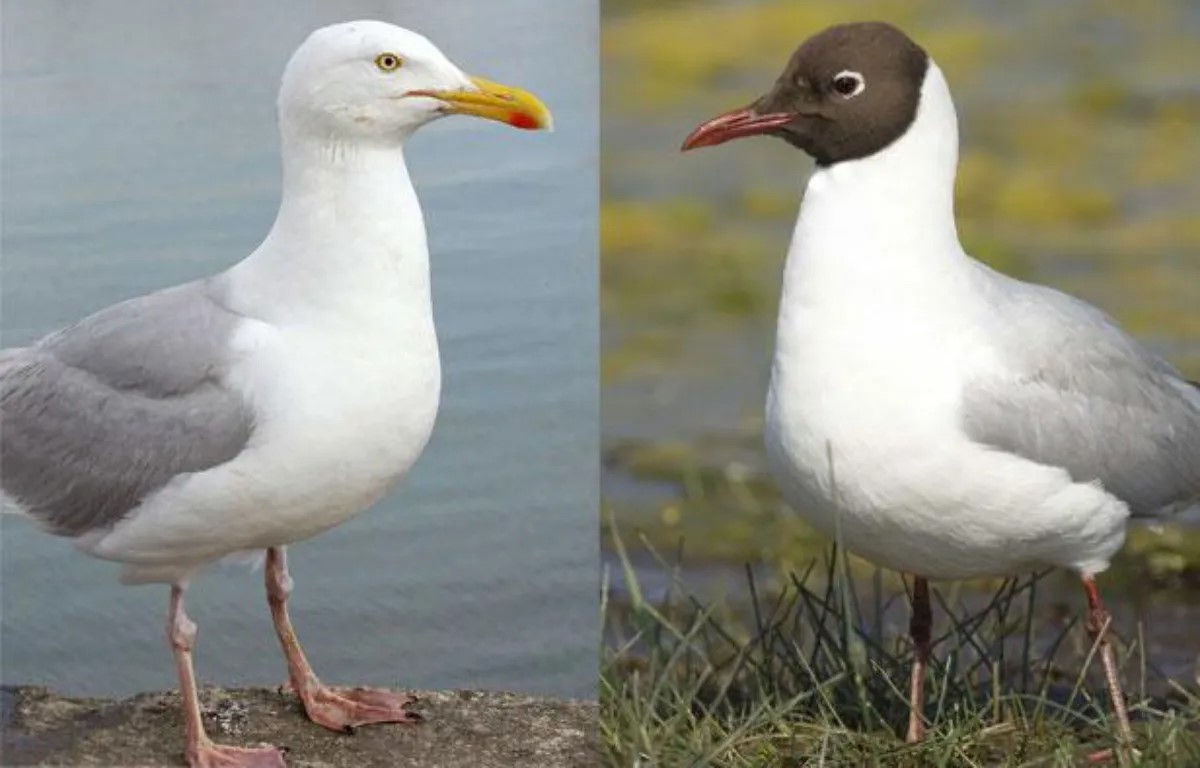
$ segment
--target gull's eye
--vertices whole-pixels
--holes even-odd
[[[402,61],[400,57],[392,53],[382,53],[375,58],[375,65],[382,71],[387,72],[391,72],[400,68]]]
[[[846,99],[856,96],[865,89],[865,80],[861,74],[853,71],[845,70],[837,74],[833,79],[832,84],[833,90]]]

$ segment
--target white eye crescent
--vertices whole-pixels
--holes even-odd
[[[844,98],[849,99],[859,95],[865,88],[865,80],[862,74],[858,72],[849,70],[843,70],[833,77],[832,84],[833,90]]]

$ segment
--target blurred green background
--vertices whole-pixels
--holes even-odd
[[[775,574],[805,562],[824,542],[782,507],[763,466],[760,432],[782,265],[810,161],[780,141],[757,139],[684,156],[677,151],[682,138],[700,121],[752,100],[769,87],[798,43],[832,23],[880,18],[902,27],[935,58],[949,80],[959,111],[962,146],[956,196],[960,234],[969,253],[1008,273],[1063,289],[1103,308],[1193,378],[1200,378],[1200,29],[1200,3],[1168,0],[1027,2],[768,0],[604,0],[602,47],[602,275],[604,495],[608,513],[619,524],[651,584],[659,567],[645,555],[645,544],[682,552],[684,573],[693,585],[716,592],[737,591],[743,561]],[[1200,527],[1185,524],[1161,530],[1135,529],[1113,579],[1123,611],[1166,626],[1160,642],[1175,648],[1176,672],[1190,674],[1200,616]],[[1064,584],[1062,601],[1078,609],[1078,596]]]

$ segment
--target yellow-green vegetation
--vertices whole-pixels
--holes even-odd
[[[808,35],[827,26],[846,21],[886,18],[901,26],[912,26],[945,4],[907,0],[875,0],[871,2],[841,2],[826,0],[799,3],[780,0],[752,3],[664,3],[647,0],[643,2],[627,2],[606,21],[602,45],[604,61],[642,73],[643,77],[625,76],[617,83],[606,84],[620,108],[623,102],[636,111],[686,103],[702,92],[711,106],[716,95],[753,94],[733,84],[749,73],[770,72],[771,78],[794,47]],[[931,30],[923,39],[929,47],[946,51],[961,66],[964,78],[982,60],[992,39],[985,21],[960,14]]]
[[[619,598],[606,589],[604,605],[608,638],[601,678],[601,733],[607,764],[614,766],[699,766],[761,768],[780,766],[1073,766],[1089,764],[1089,757],[1114,746],[1113,728],[1102,686],[1091,668],[1095,652],[1078,624],[1055,628],[1048,643],[1033,640],[1046,631],[1034,626],[1033,606],[1040,577],[1004,582],[983,607],[966,608],[953,598],[935,594],[941,608],[926,685],[928,734],[921,745],[903,744],[898,734],[907,717],[907,676],[912,654],[899,623],[889,618],[896,607],[877,581],[872,588],[856,587],[846,563],[833,553],[779,590],[765,592],[749,578],[752,609],[738,613],[720,605],[707,605],[677,588],[661,599],[647,599],[617,538],[623,589]],[[1139,680],[1128,693],[1140,765],[1184,768],[1200,764],[1200,695],[1147,669],[1144,645],[1119,643],[1127,679]]]
[[[603,295],[604,309],[613,312],[624,312],[630,306],[652,315],[651,322],[672,324],[692,317],[697,299],[713,313],[738,316],[759,311],[768,287],[759,268],[768,246],[752,233],[727,231],[716,226],[709,207],[685,201],[672,201],[653,208],[632,202],[613,202],[604,206],[602,213],[602,246],[607,252],[661,254],[647,259],[627,258],[613,263],[605,269],[612,280],[627,286],[625,291]],[[653,279],[665,268],[667,259],[676,259],[672,266],[687,284],[686,289],[677,291],[665,281]]]

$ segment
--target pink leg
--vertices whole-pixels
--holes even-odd
[[[350,732],[358,726],[377,723],[410,723],[419,721],[420,717],[406,708],[416,700],[412,697],[384,690],[363,688],[341,688],[326,686],[315,675],[298,642],[287,611],[286,603],[292,589],[293,583],[287,571],[285,550],[281,547],[268,548],[265,575],[268,600],[276,631],[286,656],[291,684],[302,701],[308,716],[312,721],[336,731]]]
[[[191,768],[286,768],[281,751],[273,746],[242,748],[216,744],[209,739],[203,727],[191,654],[196,636],[197,627],[185,613],[183,605],[184,587],[172,585],[167,635],[174,652],[180,684],[186,736],[186,758]]]
[[[1087,629],[1093,642],[1097,647],[1105,675],[1108,692],[1117,721],[1118,739],[1117,759],[1121,766],[1129,765],[1132,761],[1133,736],[1120,680],[1114,651],[1107,637],[1111,616],[1103,604],[1092,576],[1084,575],[1083,582],[1089,606],[1087,625]]]
[[[927,579],[914,575],[912,602],[912,615],[910,619],[910,633],[914,648],[914,660],[911,668],[910,683],[910,716],[906,739],[907,743],[916,743],[923,739],[925,731],[923,718],[925,698],[924,691],[924,676],[930,653],[931,629],[932,621]]]

